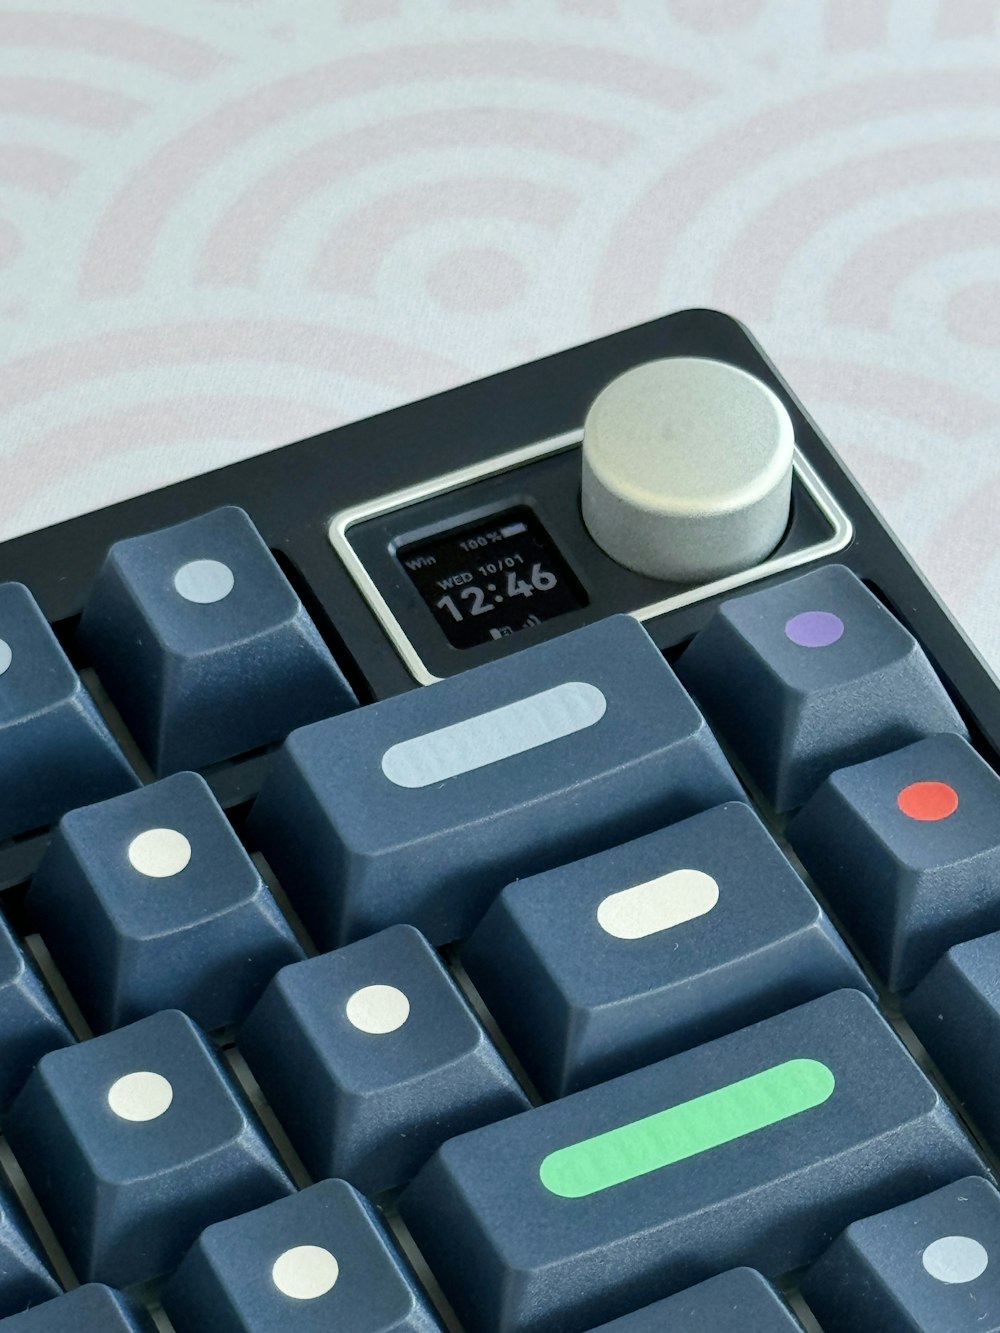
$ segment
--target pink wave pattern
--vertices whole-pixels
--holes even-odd
[[[184,82],[196,82],[215,72],[224,61],[222,53],[201,41],[163,28],[150,26],[127,19],[75,13],[71,11],[44,13],[12,10],[0,13],[0,48],[27,47],[80,52],[126,61]]]
[[[971,141],[954,138],[912,145],[847,160],[818,176],[800,179],[758,211],[743,228],[720,263],[715,280],[716,297],[734,300],[747,319],[766,319],[790,261],[815,234],[850,209],[901,189],[953,180],[986,178],[997,162],[997,144],[985,136]],[[847,285],[857,278],[857,269],[845,274],[840,286],[842,309],[854,299]],[[859,319],[867,299],[862,288],[859,306],[852,306],[854,323]],[[891,270],[890,266],[876,282],[884,284]],[[899,263],[900,255],[887,259],[892,268]]]
[[[928,264],[963,250],[995,250],[1000,232],[1000,205],[994,208],[958,209],[931,216],[909,219],[880,233],[858,248],[847,260],[827,291],[827,316],[833,323],[882,330],[889,328],[897,292],[910,276]],[[971,341],[973,330],[981,327],[981,309],[977,309],[972,322],[959,313],[955,326],[964,330],[962,336]],[[972,307],[980,303],[973,296]]]
[[[805,402],[847,403],[855,410],[866,408],[956,441],[972,438],[1000,424],[1000,404],[993,398],[915,373],[905,373],[874,364],[788,355],[781,357],[782,369]]]
[[[414,83],[502,76],[578,85],[623,94],[676,110],[689,107],[707,95],[712,86],[703,78],[632,57],[610,57],[598,50],[543,43],[487,41],[450,45],[400,48],[316,67],[277,81],[235,102],[227,103],[155,153],[109,207],[94,236],[81,275],[81,295],[93,298],[137,289],[161,228],[180,200],[210,170],[256,136],[309,111],[385,87],[401,87]],[[601,139],[609,129],[591,120],[594,135]],[[515,108],[509,112],[514,119],[526,117]]]
[[[663,312],[663,301],[719,305],[750,321],[806,403],[843,432],[839,444],[1000,659],[1000,630],[991,630],[1000,577],[993,541],[1000,504],[995,444],[1000,438],[1000,158],[994,124],[1000,108],[1000,5],[984,0],[559,0],[532,8],[521,0],[213,0],[152,9],[127,0],[0,0],[0,451],[8,480],[0,497],[0,532],[104,500],[111,475],[121,495],[323,426]]]
[[[612,19],[618,14],[618,6],[615,0],[562,0],[562,7],[569,13],[595,18]]]
[[[0,365],[0,400],[8,410],[70,386],[81,386],[110,374],[158,367],[200,363],[249,361],[301,370],[333,371],[406,393],[418,393],[429,380],[446,384],[462,374],[462,366],[411,346],[362,331],[299,322],[220,320],[137,328],[80,342],[65,343]]]
[[[848,52],[882,47],[888,42],[892,0],[866,0],[861,4],[832,3],[826,6],[826,34],[829,48],[836,52]]]
[[[765,0],[668,0],[667,7],[671,16],[677,21],[704,32],[728,31],[746,26],[759,18],[766,8]]]
[[[197,273],[201,281],[210,284],[250,284],[257,278],[261,264],[282,226],[313,196],[379,162],[411,153],[461,148],[473,152],[492,146],[546,152],[606,164],[621,156],[630,146],[631,136],[612,126],[549,112],[522,112],[507,108],[480,107],[469,110],[422,113],[363,128],[309,148],[259,178],[229,206],[209,234]],[[371,233],[363,233],[365,249],[371,245]]]
[[[342,20],[347,24],[370,23],[396,17],[400,9],[399,0],[345,0],[342,9]]]
[[[80,82],[63,79],[27,76],[7,75],[0,77],[0,113],[41,119],[112,133],[120,133],[131,126],[144,107],[134,98]]]
[[[36,145],[0,142],[0,185],[11,187],[42,194],[50,198],[55,198],[72,183],[79,170],[78,163],[63,153]]]
[[[1000,28],[1000,12],[995,0],[949,0],[937,6],[937,35],[944,40],[973,38],[996,37]]]
[[[570,190],[513,177],[497,176],[439,179],[426,186],[409,186],[387,194],[356,210],[349,218],[330,231],[312,269],[310,287],[368,296],[374,289],[382,257],[412,231],[429,222],[468,218],[499,218],[552,231],[558,230],[579,202]]]
[[[0,271],[12,264],[22,251],[23,243],[21,235],[12,223],[0,218]]]
[[[109,459],[128,460],[138,440],[155,439],[166,445],[182,440],[187,445],[227,438],[245,441],[247,454],[274,441],[292,420],[303,437],[331,427],[331,403],[310,403],[290,398],[216,394],[175,396],[166,401],[152,401],[88,416],[37,437],[32,444],[32,467],[15,470],[5,486],[5,503],[10,509],[25,508],[51,487],[54,478],[60,488],[66,484],[66,463],[81,470],[95,462],[106,468]],[[121,483],[103,501],[109,504],[138,492],[126,468],[121,474]],[[143,490],[175,480],[165,463],[158,476],[137,489]]]
[[[645,308],[652,274],[659,275],[674,245],[719,192],[781,152],[822,135],[934,108],[945,110],[994,108],[1000,101],[1000,68],[976,68],[892,74],[858,81],[773,105],[724,130],[666,172],[634,203],[614,229],[594,286],[594,323],[606,327],[623,323]],[[809,193],[803,188],[796,207],[809,207]]]
[[[993,282],[976,283],[957,292],[952,296],[947,313],[949,327],[956,337],[971,345],[989,349],[1000,349],[1000,280]],[[994,232],[994,242],[998,233]]]

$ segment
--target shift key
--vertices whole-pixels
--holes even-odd
[[[469,1333],[579,1333],[731,1268],[747,1264],[773,1280],[815,1259],[851,1221],[912,1199],[965,1174],[985,1174],[985,1168],[949,1109],[865,995],[846,989],[631,1074],[454,1139],[440,1149],[401,1197],[399,1212]]]

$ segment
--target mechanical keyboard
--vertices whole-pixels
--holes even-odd
[[[1000,694],[995,680],[748,332],[729,316],[698,309],[669,317],[0,545],[0,1333],[838,1333],[1000,1333]]]

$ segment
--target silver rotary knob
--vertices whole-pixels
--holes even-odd
[[[753,566],[774,550],[786,530],[790,511],[794,430],[788,411],[770,388],[754,376],[731,365],[709,359],[681,357],[644,363],[620,375],[599,394],[586,416],[583,445],[582,507],[584,520],[595,541],[618,563],[650,577],[682,583],[705,581]]]

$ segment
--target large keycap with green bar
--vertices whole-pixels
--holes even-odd
[[[865,995],[840,991],[685,1053],[452,1140],[439,1150],[400,1199],[400,1212],[469,1333],[580,1333],[742,1263],[773,1279],[812,1261],[848,1223],[982,1168],[976,1152],[946,1105]]]

